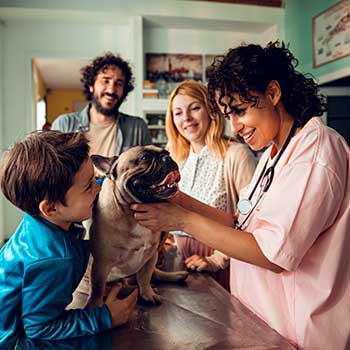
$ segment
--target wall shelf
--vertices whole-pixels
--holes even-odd
[[[163,125],[148,125],[148,127],[150,130],[154,130],[165,129],[165,126]]]
[[[144,112],[165,112],[167,108],[168,104],[168,99],[150,98],[144,98],[142,101],[142,108]]]

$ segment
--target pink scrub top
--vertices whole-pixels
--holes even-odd
[[[230,284],[232,293],[250,309],[293,344],[302,349],[350,349],[350,162],[350,151],[344,139],[332,129],[322,124],[320,118],[312,118],[293,138],[276,166],[274,179],[270,188],[259,203],[248,221],[248,225],[244,230],[253,234],[265,256],[272,262],[282,267],[285,271],[278,273],[243,262],[231,258]],[[271,158],[273,145],[263,154],[250,185],[241,191],[241,198],[247,198],[268,158]],[[238,222],[242,222],[245,216],[241,215]]]

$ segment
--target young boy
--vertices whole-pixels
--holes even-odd
[[[34,132],[23,141],[16,143],[6,154],[1,168],[0,183],[1,189],[8,200],[26,213],[15,233],[0,251],[0,349],[11,349],[20,335],[24,335],[29,338],[52,339],[60,339],[90,335],[126,322],[134,309],[137,297],[136,289],[129,297],[122,300],[117,298],[120,286],[115,287],[108,296],[104,305],[99,307],[69,310],[64,310],[72,299],[72,294],[78,285],[86,269],[89,255],[88,241],[80,240],[82,231],[75,227],[74,222],[80,222],[92,216],[93,203],[100,189],[95,180],[93,166],[88,154],[89,148],[85,137],[78,133],[62,133],[58,131]]]

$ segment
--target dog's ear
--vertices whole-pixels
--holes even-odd
[[[117,160],[118,158],[118,156],[109,157],[105,157],[100,155],[91,155],[91,158],[93,163],[96,168],[106,176],[108,177],[113,174],[111,172],[113,168],[113,166]]]

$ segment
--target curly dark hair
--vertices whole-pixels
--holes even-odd
[[[243,45],[229,50],[225,56],[217,56],[209,70],[208,88],[211,106],[215,112],[220,112],[218,104],[224,107],[225,114],[228,114],[234,110],[231,105],[233,101],[232,94],[238,94],[241,101],[251,103],[255,106],[259,100],[257,94],[264,94],[268,85],[273,80],[278,81],[282,92],[282,101],[286,110],[295,120],[297,125],[301,126],[305,125],[308,120],[314,116],[321,116],[326,109],[326,101],[324,96],[319,93],[319,89],[311,74],[304,75],[295,70],[298,61],[283,42],[276,41],[274,42],[269,42],[265,48],[255,44]],[[229,106],[221,101],[225,96],[230,98]]]
[[[83,92],[89,102],[92,100],[93,95],[90,90],[90,86],[93,86],[95,82],[97,74],[101,71],[110,66],[115,66],[121,69],[124,75],[125,79],[124,91],[123,93],[122,100],[124,100],[130,91],[134,90],[134,79],[133,75],[132,70],[128,62],[122,59],[119,55],[115,55],[109,51],[105,55],[94,58],[91,64],[86,66],[81,69],[82,77],[80,80],[83,84]]]

